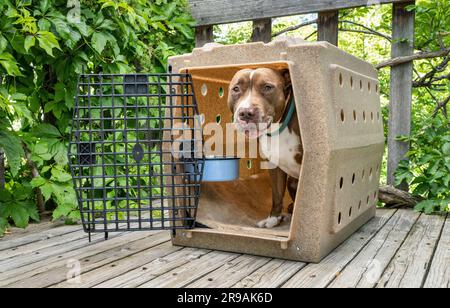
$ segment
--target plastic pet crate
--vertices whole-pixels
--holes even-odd
[[[239,179],[231,182],[202,182],[202,191],[198,208],[197,223],[209,227],[177,232],[173,239],[175,245],[227,251],[309,262],[318,262],[367,222],[375,216],[385,139],[381,114],[379,74],[371,64],[355,57],[326,42],[308,42],[293,38],[280,38],[268,44],[262,42],[228,46],[211,43],[188,54],[171,57],[168,61],[175,73],[189,73],[192,77],[200,114],[206,123],[213,123],[216,127],[208,130],[225,131],[232,118],[227,101],[231,79],[238,71],[244,69],[271,68],[275,70],[289,71],[296,104],[296,112],[302,140],[303,154],[300,176],[295,201],[287,194],[285,200],[285,208],[293,204],[292,220],[270,229],[257,228],[257,222],[268,217],[272,206],[272,187],[268,172],[263,166],[264,158],[248,153],[226,153],[240,159]],[[231,134],[208,153],[205,145],[205,157],[215,155],[214,151],[240,148],[247,149],[250,145]],[[207,134],[205,126],[205,144],[209,144],[216,136]]]

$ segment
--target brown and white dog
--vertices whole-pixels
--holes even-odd
[[[277,167],[269,170],[272,184],[272,209],[269,217],[257,223],[259,228],[273,228],[279,225],[286,217],[283,213],[283,201],[287,187],[291,198],[295,200],[303,153],[302,142],[297,114],[294,113],[286,128],[278,134],[270,134],[273,130],[274,123],[283,123],[287,120],[287,109],[293,95],[291,81],[288,69],[282,71],[266,68],[259,68],[255,70],[245,69],[236,73],[230,84],[228,104],[234,115],[234,123],[241,132],[245,133],[248,139],[260,138],[260,149],[261,156]],[[268,144],[278,144],[280,148],[273,148]],[[293,209],[293,203],[289,208],[290,215]],[[280,138],[274,143],[272,138]],[[260,137],[267,134],[267,138],[261,138]]]

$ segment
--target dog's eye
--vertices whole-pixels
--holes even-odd
[[[240,92],[240,88],[237,86],[236,86],[231,90],[236,93]]]
[[[264,92],[268,92],[272,91],[274,87],[271,85],[265,85],[263,89]]]

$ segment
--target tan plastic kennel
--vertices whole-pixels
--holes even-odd
[[[241,156],[240,179],[232,182],[212,183],[203,183],[196,222],[206,227],[177,231],[173,237],[173,244],[178,245],[259,255],[308,262],[318,262],[374,216],[378,197],[378,190],[384,143],[377,72],[371,65],[346,53],[326,42],[310,43],[299,40],[283,39],[268,44],[256,43],[235,46],[207,45],[188,54],[170,58],[169,63],[174,73],[188,73],[192,75],[199,111],[204,117],[207,124],[211,122],[223,127],[233,119],[227,105],[228,87],[233,76],[239,69],[261,67],[288,68],[291,76],[303,142],[304,154],[298,190],[291,222],[272,229],[260,229],[256,227],[256,222],[268,217],[271,207],[271,188],[267,170],[260,170],[260,159],[250,160],[247,153]],[[237,140],[224,140],[218,147],[235,147]],[[205,143],[212,137],[205,132]],[[286,194],[286,204],[290,203],[290,197]]]

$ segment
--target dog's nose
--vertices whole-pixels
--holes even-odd
[[[241,108],[238,113],[240,120],[247,121],[249,121],[255,118],[257,114],[257,112],[255,108]]]

